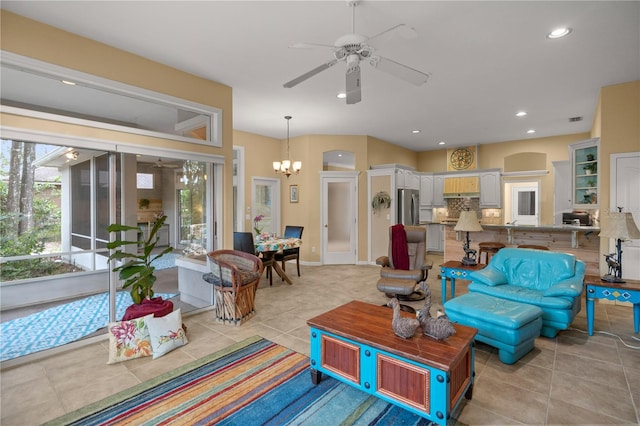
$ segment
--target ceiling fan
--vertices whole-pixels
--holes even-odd
[[[156,168],[175,168],[180,167],[176,165],[163,162],[161,158],[158,158],[153,167]]]
[[[311,48],[316,47],[329,48],[333,50],[334,58],[284,84],[284,88],[291,88],[342,61],[346,62],[347,66],[346,75],[346,104],[354,104],[361,101],[361,86],[360,61],[366,61],[374,68],[392,75],[417,86],[424,84],[431,74],[424,73],[415,69],[378,55],[370,43],[377,38],[383,35],[395,32],[408,39],[417,37],[414,29],[404,24],[397,25],[370,37],[363,36],[355,32],[355,9],[360,1],[354,0],[347,0],[348,5],[352,8],[352,33],[344,35],[336,40],[333,45],[329,45],[310,43],[297,43],[289,47],[296,48]]]

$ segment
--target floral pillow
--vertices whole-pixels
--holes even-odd
[[[153,348],[153,359],[159,358],[165,354],[188,343],[187,337],[182,325],[181,311],[178,309],[173,312],[165,316],[157,318],[149,318],[148,325],[152,348]]]
[[[109,344],[109,357],[108,364],[112,364],[131,359],[148,356],[152,355],[152,348],[148,326],[148,321],[153,317],[153,313],[147,316],[125,321],[112,322],[108,324]]]

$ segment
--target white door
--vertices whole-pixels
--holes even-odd
[[[264,233],[273,233],[280,234],[280,187],[281,183],[280,179],[274,178],[266,178],[252,177],[252,210],[250,216],[251,224],[251,228],[255,235],[258,230]],[[261,219],[256,222],[256,218]]]
[[[531,183],[526,186],[518,186],[514,185],[512,188],[512,223],[517,223],[519,225],[539,225],[539,210],[538,185]]]
[[[357,172],[323,172],[321,176],[322,198],[322,264],[356,264],[357,258]]]
[[[623,207],[623,212],[631,212],[637,226],[640,227],[640,193],[640,152],[611,155],[611,166],[610,211],[617,211],[617,207]],[[640,279],[640,239],[622,242],[622,277],[630,279]],[[615,252],[614,239],[610,239],[610,254]]]

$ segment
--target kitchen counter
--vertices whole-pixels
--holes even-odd
[[[600,240],[599,236],[600,228],[591,226],[561,225],[539,225],[535,226],[521,225],[503,225],[481,224],[483,230],[478,232],[470,232],[471,248],[478,250],[478,243],[490,241],[503,243],[508,247],[515,247],[519,245],[528,244],[546,246],[551,250],[574,254],[579,259],[585,261],[588,274],[599,275],[599,260]],[[466,233],[454,230],[456,223],[445,223],[445,252],[444,261],[453,260],[461,260],[464,256],[463,243]]]
[[[585,232],[585,235],[590,235],[593,233],[599,233],[600,229],[601,228],[592,226],[570,225],[562,224],[564,225],[515,225],[507,224],[503,225],[491,224],[480,224],[484,229],[503,230],[507,231],[507,244],[513,244],[515,232],[572,232],[572,248],[576,248],[579,246],[578,233],[581,232]],[[457,223],[445,222],[441,222],[445,225],[455,226]]]
[[[503,225],[489,224],[480,224],[484,228],[506,229],[521,230],[527,230],[556,231],[586,231],[599,232],[601,228],[593,226],[587,226],[569,225],[565,224],[561,225],[515,225],[507,224]]]

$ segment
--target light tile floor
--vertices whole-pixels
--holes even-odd
[[[189,344],[159,359],[144,358],[107,366],[108,348],[106,340],[19,366],[0,371],[1,424],[22,426],[39,424],[98,400],[251,336],[258,335],[308,355],[309,349],[307,319],[354,299],[379,304],[386,303],[386,297],[375,288],[380,268],[373,266],[302,266],[302,277],[295,276],[295,266],[291,264],[292,287],[276,278],[271,288],[264,276],[256,300],[256,315],[240,327],[218,324],[211,311],[184,317],[184,322],[188,327]],[[500,363],[494,348],[478,343],[476,353],[476,380],[472,400],[463,402],[457,418],[468,425],[529,424],[640,424],[640,350],[627,348],[616,338],[602,334],[589,335],[576,330],[562,331],[556,339],[537,338],[535,349],[512,366]],[[640,346],[640,341],[633,340],[632,308],[599,303],[596,307],[596,329],[615,333],[631,345]],[[442,260],[442,256],[433,256],[435,266],[427,279],[433,294],[433,312],[440,307],[441,293],[437,267]],[[585,307],[572,326],[580,330],[586,330]],[[456,295],[467,293],[465,282],[458,281]],[[418,308],[423,302],[413,302]]]

